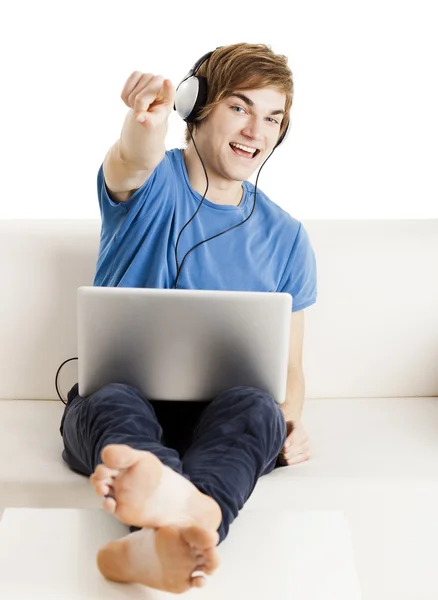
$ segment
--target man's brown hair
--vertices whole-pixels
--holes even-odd
[[[206,77],[208,90],[206,104],[191,127],[195,130],[197,126],[206,118],[213,108],[217,104],[237,90],[252,89],[259,89],[267,87],[273,87],[286,94],[285,113],[282,121],[279,135],[281,136],[289,124],[294,89],[292,73],[288,65],[286,56],[275,54],[269,46],[262,44],[239,43],[222,47],[214,51],[208,60],[200,68],[196,74]],[[190,134],[187,127],[185,134],[185,140],[188,145],[191,139]]]

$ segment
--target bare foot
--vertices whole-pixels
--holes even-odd
[[[216,501],[201,492],[188,480],[162,463],[157,457],[149,452],[135,450],[126,445],[114,445],[105,446],[102,452],[103,464],[97,466],[90,478],[97,494],[105,497],[104,508],[115,515],[119,520],[128,525],[149,528],[156,528],[176,524],[183,525],[196,524],[214,532],[218,529],[222,517],[220,508]]]
[[[193,525],[186,527],[174,526],[164,527],[156,531],[152,529],[144,529],[128,535],[103,547],[98,553],[97,561],[100,572],[108,579],[117,582],[127,582],[143,584],[153,588],[174,593],[182,593],[193,587],[202,587],[206,582],[204,575],[211,575],[219,564],[218,553],[215,547],[219,538],[218,534]]]

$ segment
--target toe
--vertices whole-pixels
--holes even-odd
[[[117,476],[119,471],[111,469],[106,466],[100,463],[96,468],[94,472],[91,476],[90,479],[95,482],[102,480],[108,480]]]
[[[211,574],[218,568],[219,564],[219,555],[216,549],[215,548],[204,551],[204,554],[202,567],[202,571],[207,574]]]
[[[103,503],[103,508],[108,512],[112,514],[115,512],[116,508],[116,503],[115,499],[110,497],[106,497]]]
[[[192,547],[194,551],[203,551],[210,548],[215,547],[218,541],[218,536],[217,532],[208,530],[195,525],[183,529],[182,534],[186,542]]]
[[[126,469],[134,465],[139,460],[139,453],[128,445],[114,444],[109,444],[102,451],[102,458],[106,466],[110,469],[118,470],[122,469]]]
[[[95,486],[95,490],[98,495],[104,496],[108,496],[112,490],[112,489],[109,485],[105,484],[100,484]]]
[[[198,571],[196,571],[192,576],[191,582],[191,586],[194,587],[200,588],[205,586],[207,582],[206,578],[203,574]]]

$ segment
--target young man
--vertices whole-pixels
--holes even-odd
[[[249,290],[289,292],[293,297],[287,400],[281,407],[263,391],[248,387],[236,387],[207,402],[150,402],[133,387],[116,383],[108,385],[88,398],[79,397],[77,384],[71,391],[61,427],[65,448],[63,456],[71,468],[90,476],[96,492],[104,497],[104,507],[135,531],[99,550],[98,565],[103,575],[115,581],[137,582],[174,593],[205,584],[204,574],[212,574],[218,564],[216,545],[227,536],[229,526],[250,496],[259,477],[272,471],[277,465],[294,465],[309,458],[308,438],[300,420],[304,394],[302,355],[304,324],[303,309],[316,302],[316,271],[314,254],[303,226],[246,180],[265,162],[287,130],[293,91],[292,75],[285,59],[263,45],[237,44],[215,50],[198,61],[186,86],[194,85],[196,102],[182,86],[176,93],[170,81],[159,76],[134,72],[123,87],[122,98],[129,110],[119,139],[109,151],[98,174],[98,191],[102,220],[101,244],[94,285],[108,286]],[[187,148],[164,151],[168,118],[174,104],[188,121]],[[207,98],[200,98],[199,91],[206,82]]]

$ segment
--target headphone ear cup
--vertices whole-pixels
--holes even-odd
[[[189,123],[193,123],[196,119],[199,113],[205,105],[207,98],[207,82],[205,77],[199,76],[191,76],[181,82],[176,91],[175,95],[174,108],[182,119]]]
[[[291,124],[290,119],[288,125],[286,129],[283,133],[279,138],[275,147],[276,148],[285,141],[289,134],[291,126]]]

